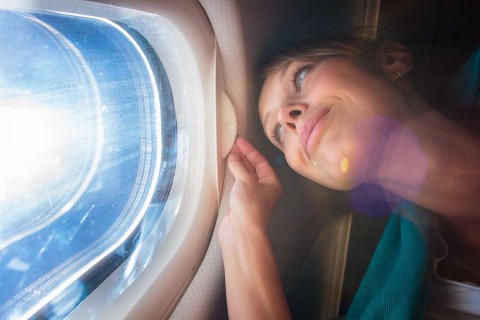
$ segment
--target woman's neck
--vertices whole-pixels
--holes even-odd
[[[383,153],[384,155],[378,170],[378,182],[383,188],[434,212],[445,217],[451,238],[447,239],[450,252],[459,257],[466,262],[476,271],[480,271],[480,191],[480,140],[478,134],[473,134],[467,127],[448,119],[437,112],[422,99],[417,96],[409,83],[404,82],[401,89],[404,93],[411,108],[401,125],[388,136]]]
[[[417,114],[391,133],[386,144],[377,175],[380,186],[402,197],[448,218],[466,220],[480,220],[480,140],[474,137],[463,127],[433,111]]]

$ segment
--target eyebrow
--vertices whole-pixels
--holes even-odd
[[[280,74],[280,80],[283,80],[284,77],[286,72],[289,68],[290,66],[294,61],[292,61],[288,62],[284,67],[281,68],[283,69]]]

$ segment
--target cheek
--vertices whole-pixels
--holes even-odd
[[[288,164],[292,169],[301,174],[304,172],[308,164],[300,151],[295,149],[290,148],[286,148],[288,149],[285,149],[285,157]]]
[[[315,171],[316,181],[328,187],[339,190],[348,190],[358,186],[362,181],[360,171],[356,164],[358,160],[356,157],[358,155],[355,141],[350,140],[343,134],[336,135],[338,136],[332,135],[326,136],[322,143],[321,148],[318,149],[315,157],[317,164]]]
[[[318,149],[311,161],[307,160],[307,159],[300,150],[293,150],[291,149],[285,150],[285,157],[288,164],[291,168],[299,174],[313,181],[330,188],[338,190],[347,190],[353,188],[348,168],[348,162],[345,160],[342,161],[341,152],[341,148],[336,148],[326,145]]]
[[[348,190],[357,186],[363,181],[364,174],[362,169],[359,165],[364,155],[362,151],[362,139],[357,131],[353,131],[343,126],[340,130],[331,131],[323,137],[315,153],[310,160],[305,156],[299,146],[290,144],[285,149],[285,157],[288,164],[291,168],[299,174],[324,186],[338,190]]]
[[[381,159],[384,145],[385,139],[396,126],[396,122],[384,117],[373,116],[355,120],[351,122],[349,126],[342,127],[342,129],[331,133],[325,136],[321,146],[316,155],[317,162],[324,164],[328,174],[334,182],[343,188],[352,188],[362,183],[370,181],[375,178],[377,168]]]
[[[317,170],[322,170],[327,177],[328,177],[335,189],[346,190],[346,189],[351,189],[354,175],[354,170],[352,170],[352,158],[350,154],[348,146],[342,145],[340,141],[332,140],[330,141],[326,141],[326,145],[322,152],[320,162],[323,166]]]

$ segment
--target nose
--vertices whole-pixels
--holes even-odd
[[[308,107],[304,104],[294,104],[282,107],[278,112],[278,120],[281,125],[286,129],[292,131],[296,133],[297,131],[297,124],[299,119],[306,111]]]

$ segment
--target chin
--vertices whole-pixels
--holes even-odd
[[[295,170],[296,172],[310,180],[328,188],[339,191],[346,191],[351,190],[359,186],[362,182],[353,175],[337,172],[334,174],[325,171],[320,175],[317,168],[308,168],[310,169],[306,172],[302,170]]]
[[[354,189],[360,185],[362,183],[358,182],[352,181],[348,179],[310,179],[312,180],[319,184],[334,190],[341,191],[348,191]]]

